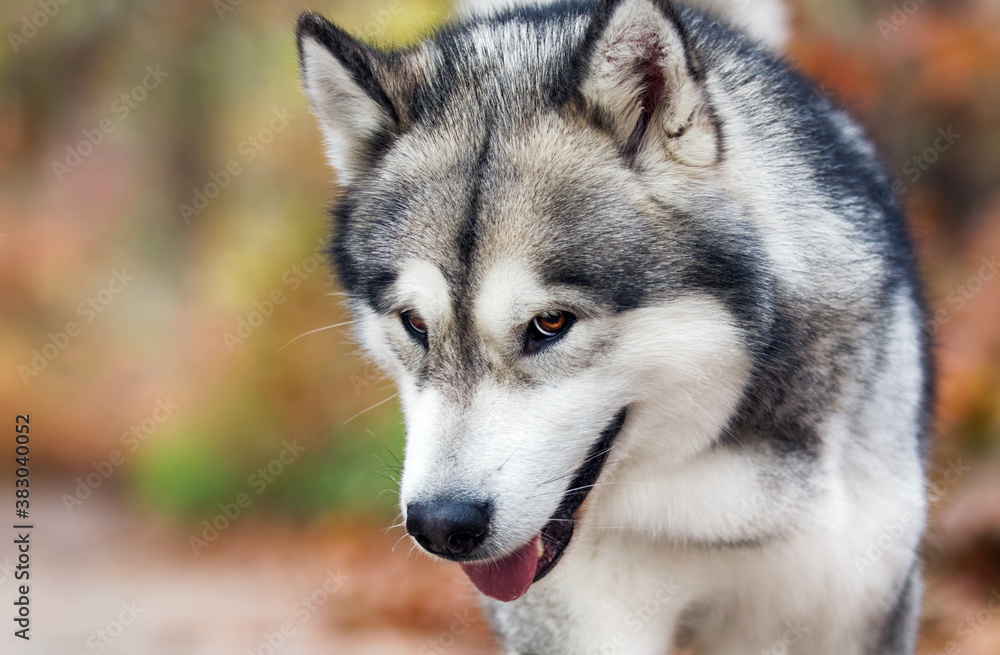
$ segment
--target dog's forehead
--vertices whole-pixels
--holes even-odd
[[[368,265],[381,258],[389,278],[400,280],[406,262],[421,261],[437,267],[448,286],[452,301],[471,305],[484,293],[496,304],[510,304],[516,296],[534,292],[538,287],[571,285],[593,293],[602,302],[611,302],[633,274],[649,266],[650,253],[642,246],[647,225],[635,207],[644,198],[606,138],[593,128],[553,112],[544,112],[515,126],[491,126],[466,117],[448,129],[419,131],[402,138],[383,163],[383,168],[364,193],[355,226],[367,236],[356,240],[356,258]],[[420,267],[421,277],[426,278],[426,267]]]

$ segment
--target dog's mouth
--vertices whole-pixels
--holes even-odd
[[[624,424],[627,410],[623,408],[602,432],[599,439],[595,442],[583,463],[574,473],[572,480],[557,509],[543,528],[526,544],[513,552],[499,559],[468,562],[461,565],[462,569],[483,595],[505,602],[513,601],[525,594],[532,584],[544,578],[558,563],[572,538],[576,514],[599,477],[614,441]]]

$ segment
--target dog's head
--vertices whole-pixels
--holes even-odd
[[[716,184],[714,169],[721,155],[720,127],[702,70],[677,12],[667,2],[625,1],[520,11],[458,25],[411,49],[389,52],[368,47],[315,14],[302,15],[297,30],[304,84],[328,143],[328,152],[344,190],[336,212],[335,265],[352,302],[362,343],[399,385],[408,431],[401,499],[408,529],[423,549],[459,562],[483,593],[506,601],[517,597],[555,565],[572,535],[574,515],[606,464],[647,446],[629,444],[633,432],[655,432],[657,461],[682,459],[709,445],[739,397],[747,367],[741,326],[752,322],[756,279],[750,238],[734,227],[740,209]]]

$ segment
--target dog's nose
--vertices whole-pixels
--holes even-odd
[[[445,499],[408,503],[407,509],[406,529],[419,545],[430,552],[443,557],[450,558],[462,557],[469,554],[484,541],[489,523],[489,506],[484,503],[450,500]]]

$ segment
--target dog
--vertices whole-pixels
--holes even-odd
[[[296,27],[302,79],[340,185],[329,255],[348,298],[359,343],[397,383],[408,432],[400,498],[406,529],[423,551],[457,563],[480,593],[501,645],[509,655],[662,654],[680,651],[711,654],[901,655],[914,653],[922,590],[918,550],[925,522],[924,468],[932,419],[933,373],[922,294],[904,218],[873,148],[853,121],[781,57],[782,27],[767,28],[747,2],[732,2],[729,17],[719,15],[720,0],[698,8],[667,0],[582,0],[476,11],[409,48],[381,48],[366,44],[314,13],[302,14]]]

